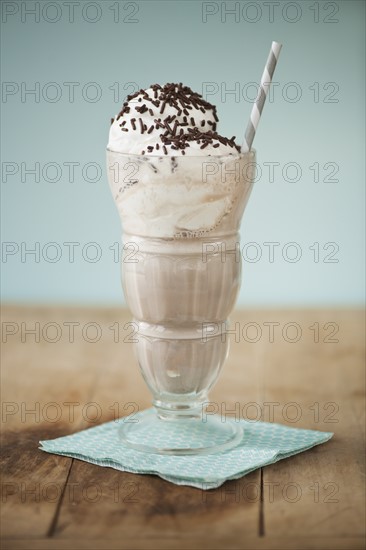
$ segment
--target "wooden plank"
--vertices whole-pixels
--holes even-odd
[[[52,438],[62,435],[67,428],[64,424],[54,428],[44,428],[38,426],[34,429],[30,428],[17,431],[9,431],[2,437],[1,446],[2,450],[1,467],[2,474],[1,489],[2,497],[1,516],[1,534],[3,538],[23,536],[24,539],[45,537],[56,511],[71,465],[71,459],[54,455],[47,456],[37,449],[40,438]]]
[[[289,344],[282,339],[272,345],[268,345],[265,360],[265,401],[277,403],[273,420],[292,426],[336,432],[334,438],[325,445],[264,469],[264,487],[265,535],[273,537],[305,537],[310,533],[322,537],[365,536],[365,496],[363,465],[364,461],[361,411],[365,408],[363,381],[363,340],[364,330],[362,313],[353,313],[328,311],[316,316],[313,311],[297,315],[305,337],[295,344]],[[338,337],[339,343],[314,342],[314,334],[304,329],[317,323],[323,327],[328,321],[340,326]],[[279,317],[281,324],[291,321],[291,317],[287,314]],[[297,415],[297,410],[302,416],[296,423],[291,422]]]
[[[116,311],[110,311],[103,317],[99,309],[48,308],[40,307],[30,308],[8,307],[2,309],[2,328],[9,332],[2,346],[2,430],[3,436],[2,481],[2,497],[6,505],[2,507],[3,537],[18,537],[20,532],[25,537],[46,536],[56,516],[60,500],[71,465],[71,459],[51,455],[38,450],[38,440],[50,439],[71,433],[89,425],[93,425],[97,409],[90,405],[101,367],[112,354],[112,332],[107,330],[108,325],[117,318]],[[94,337],[91,330],[84,338],[81,328],[96,321],[101,327],[105,338],[96,343],[88,342]],[[70,338],[67,330],[71,323],[75,323],[75,338]],[[51,342],[60,330],[62,336],[58,342]]]
[[[128,474],[105,468],[98,468],[75,461],[66,488],[66,495],[73,495],[64,499],[54,537],[62,539],[68,539],[76,537],[101,538],[106,534],[111,539],[148,537],[185,540],[194,537],[204,538],[208,531],[212,538],[236,537],[239,541],[247,535],[257,535],[258,498],[255,488],[259,488],[258,473],[253,473],[244,480],[228,482],[223,487],[216,490],[206,491],[185,486],[178,486],[163,480],[156,476]],[[90,502],[91,498],[95,498],[95,502]]]
[[[74,538],[61,540],[57,539],[13,540],[4,542],[2,550],[73,550],[77,548],[81,550],[127,550],[194,550],[198,549],[207,550],[327,550],[364,550],[365,546],[364,539],[359,537],[348,537],[342,538],[330,537],[322,538],[309,536],[301,539],[297,538],[285,538],[249,537],[241,540],[229,535],[222,539],[213,537],[208,533],[202,538],[193,537],[184,539],[170,538],[131,538],[127,535],[116,540],[106,536],[101,539]]]

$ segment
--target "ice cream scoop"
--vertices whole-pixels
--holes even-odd
[[[108,150],[115,152],[142,155],[162,156],[166,155],[173,156],[183,155],[200,156],[238,154],[239,148],[235,143],[235,136],[229,139],[216,133],[218,118],[216,111],[216,107],[203,99],[201,95],[182,84],[169,83],[163,86],[156,84],[145,90],[141,90],[127,97],[119,114],[113,119],[109,134]]]

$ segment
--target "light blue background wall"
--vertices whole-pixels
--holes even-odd
[[[201,93],[210,82],[213,93],[206,98],[218,106],[222,134],[242,136],[251,110],[248,96],[255,92],[247,83],[259,81],[272,39],[284,44],[276,74],[273,99],[267,103],[255,142],[262,174],[252,194],[242,229],[243,243],[258,243],[247,250],[240,300],[241,305],[290,305],[359,304],[363,301],[364,115],[364,1],[270,3],[171,1],[75,2],[74,22],[70,22],[69,8],[62,2],[3,2],[2,45],[2,247],[15,254],[2,256],[2,294],[5,301],[101,303],[123,303],[118,264],[110,247],[120,239],[119,219],[107,186],[104,164],[109,121],[132,88],[131,82],[143,88],[154,82],[182,81]],[[281,255],[288,242],[297,242],[303,257],[293,264]],[[98,262],[89,262],[96,250],[84,245],[96,241],[102,255]],[[276,162],[275,180],[270,183],[268,163]],[[24,171],[33,167],[39,162],[40,179]],[[39,23],[23,7],[40,9]],[[279,242],[271,262],[267,242]],[[70,242],[76,243],[74,261],[69,260]],[[46,243],[58,244],[59,261],[50,262],[57,249]],[[70,163],[76,163],[74,182],[69,176]],[[225,14],[225,6],[239,9],[236,15]],[[24,251],[39,246],[39,258]],[[37,97],[23,92],[39,86]],[[260,251],[263,256],[256,262],[247,261]],[[224,93],[236,86],[239,96]],[[217,12],[202,21],[206,10]],[[319,181],[315,181],[315,166],[319,166]],[[285,181],[294,178],[298,169],[299,181]],[[68,95],[74,85],[74,99]],[[289,257],[296,251],[288,248]],[[332,258],[326,256],[337,249]]]

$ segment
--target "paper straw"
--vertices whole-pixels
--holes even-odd
[[[269,54],[260,83],[256,100],[253,105],[249,122],[245,134],[244,142],[241,148],[242,152],[247,152],[251,149],[262,111],[273,76],[279,55],[282,45],[276,42],[272,42],[271,48]]]

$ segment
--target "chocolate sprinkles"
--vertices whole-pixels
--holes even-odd
[[[115,119],[111,119],[111,123],[122,118],[119,125],[122,132],[137,131],[141,134],[148,133],[152,140],[156,134],[156,143],[148,146],[141,151],[141,155],[162,150],[164,155],[168,155],[168,146],[171,150],[178,151],[183,155],[187,154],[185,149],[193,143],[197,143],[202,150],[210,146],[216,149],[222,144],[241,151],[235,142],[235,136],[227,138],[218,134],[216,130],[218,119],[215,106],[205,100],[202,96],[181,83],[169,83],[165,85],[153,84],[148,91],[141,89],[133,94],[127,96],[120,111]],[[135,112],[145,116],[132,117]],[[165,110],[170,111],[167,116],[163,117]],[[211,128],[208,132],[204,130],[206,125]],[[132,118],[124,117],[131,112]],[[202,118],[201,113],[205,114],[207,118]]]

